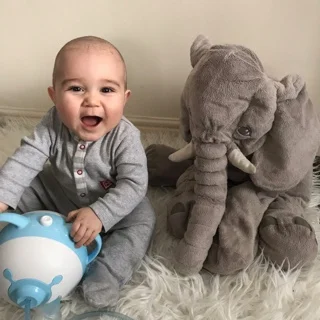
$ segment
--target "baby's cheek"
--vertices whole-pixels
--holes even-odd
[[[81,101],[75,97],[71,97],[67,96],[63,99],[62,98],[61,103],[59,108],[61,113],[67,114],[71,116],[80,114],[79,113],[81,104]]]

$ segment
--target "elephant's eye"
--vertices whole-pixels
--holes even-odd
[[[246,137],[250,137],[252,132],[250,127],[246,127],[242,126],[243,127],[239,127],[237,130],[237,132],[241,135]]]

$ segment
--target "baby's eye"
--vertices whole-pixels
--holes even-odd
[[[82,88],[78,86],[72,86],[68,88],[69,91],[78,92],[82,91]]]
[[[106,93],[114,92],[114,90],[112,88],[108,87],[103,87],[101,90],[101,92]]]

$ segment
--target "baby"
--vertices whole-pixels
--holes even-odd
[[[53,73],[53,84],[48,90],[49,95],[55,106],[51,108],[35,128],[32,135],[22,139],[21,145],[0,169],[0,212],[4,212],[10,207],[21,213],[37,210],[52,210],[65,215],[72,224],[71,234],[77,247],[89,245],[99,233],[103,231],[103,245],[100,254],[90,266],[81,284],[81,289],[84,299],[94,307],[114,306],[118,300],[120,288],[128,281],[146,253],[155,226],[155,214],[146,196],[148,178],[145,153],[140,140],[140,133],[122,114],[130,93],[127,87],[125,63],[120,53],[112,44],[101,38],[89,36],[74,39],[63,46],[56,57]],[[51,164],[45,165],[48,159]]]

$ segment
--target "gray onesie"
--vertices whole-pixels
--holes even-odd
[[[0,170],[0,201],[21,212],[45,209],[55,211],[65,215],[73,210],[88,206],[95,212],[102,222],[104,231],[107,232],[102,250],[95,263],[103,265],[110,274],[105,281],[114,283],[110,286],[115,291],[121,287],[131,276],[134,269],[138,266],[148,247],[155,223],[155,214],[146,196],[148,180],[145,153],[141,143],[139,131],[124,116],[118,126],[95,142],[87,142],[81,140],[68,130],[60,120],[55,107],[52,107],[36,127],[32,135],[22,139],[21,145],[7,161]],[[97,301],[91,303],[99,307],[106,305],[106,301],[99,301],[99,297],[94,296]],[[107,305],[116,303],[117,297],[109,296]],[[99,279],[93,280],[103,282],[102,273]],[[98,267],[95,273],[101,273]],[[46,165],[48,159],[50,164]]]

